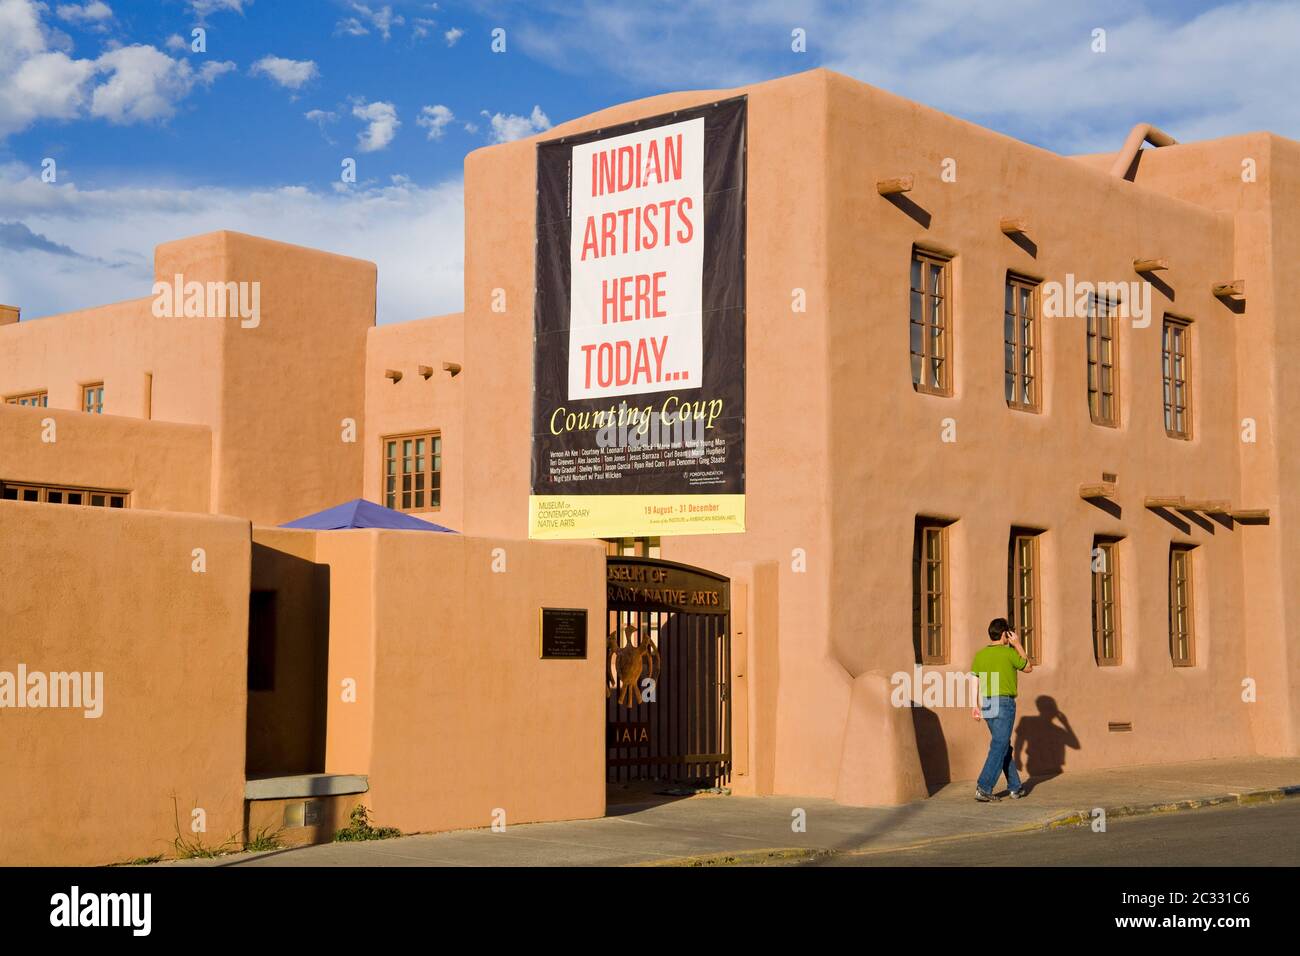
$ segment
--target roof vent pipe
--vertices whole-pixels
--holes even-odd
[[[1132,128],[1121,150],[1117,155],[1110,170],[1110,175],[1119,178],[1128,178],[1127,174],[1143,143],[1146,142],[1158,147],[1177,145],[1177,140],[1151,124],[1139,123]]]

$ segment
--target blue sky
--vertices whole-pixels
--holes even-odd
[[[457,310],[461,301],[461,167],[468,150],[535,132],[615,103],[677,89],[726,88],[824,65],[1014,136],[1065,153],[1115,150],[1134,121],[1153,121],[1184,141],[1264,129],[1300,138],[1300,6],[1293,2],[1042,2],[1035,0],[888,3],[797,0],[607,3],[586,0],[464,3],[332,0],[0,0],[0,298],[35,316],[148,294],[154,244],[216,228],[232,228],[372,259],[380,266],[380,322]],[[357,161],[358,183],[339,182],[340,161]],[[191,50],[193,28],[206,30],[206,52]],[[57,181],[41,181],[42,162],[55,160]],[[806,31],[806,52],[790,49],[795,29]],[[490,47],[497,29],[505,30],[505,53]],[[1105,52],[1094,50],[1097,29],[1105,30]]]

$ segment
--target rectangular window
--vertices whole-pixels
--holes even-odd
[[[5,398],[5,403],[33,407],[48,407],[48,394],[46,390],[10,396]]]
[[[946,664],[949,660],[949,647],[947,601],[947,525],[930,519],[918,518],[915,533],[913,575],[914,639],[919,660],[923,664]]]
[[[1119,542],[1113,539],[1095,538],[1091,556],[1092,578],[1092,607],[1094,650],[1097,663],[1104,666],[1118,665],[1121,660],[1120,636],[1119,553]]]
[[[0,500],[9,500],[96,507],[119,508],[129,507],[130,493],[123,491],[55,486],[8,482],[0,482]]]
[[[1188,322],[1170,317],[1164,319],[1162,344],[1163,398],[1165,429],[1170,438],[1191,439],[1191,424],[1189,354],[1190,327]]]
[[[1039,532],[1019,529],[1012,529],[1008,567],[1008,620],[1021,639],[1030,661],[1035,664],[1041,663],[1041,651],[1038,621],[1039,595],[1039,573],[1038,550]]]
[[[1194,666],[1194,639],[1192,577],[1192,548],[1180,545],[1171,545],[1169,571],[1169,622],[1171,658],[1175,666]]]
[[[1038,411],[1040,407],[1039,391],[1038,298],[1038,283],[1008,273],[1004,301],[1004,363],[1005,397],[1009,407],[1029,411]]]
[[[1118,303],[1108,298],[1102,298],[1095,295],[1088,295],[1087,312],[1088,400],[1091,419],[1096,424],[1114,427],[1119,426],[1119,411],[1117,389],[1118,344],[1116,311]]]
[[[943,395],[951,394],[950,348],[951,340],[949,302],[949,260],[914,249],[911,266],[909,327],[911,368],[914,387],[920,391]]]
[[[95,383],[82,386],[82,410],[87,413],[98,414],[103,414],[104,392],[104,383]]]
[[[383,485],[384,503],[387,507],[404,512],[440,510],[441,500],[441,434],[436,432],[383,438],[384,460]]]

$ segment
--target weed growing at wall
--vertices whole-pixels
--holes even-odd
[[[359,804],[351,812],[349,826],[337,831],[334,838],[335,842],[354,842],[386,839],[401,836],[401,831],[393,827],[375,827],[370,822],[368,809],[363,805]]]

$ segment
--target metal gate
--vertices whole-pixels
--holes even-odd
[[[648,558],[610,556],[607,560],[607,781],[655,780],[709,787],[729,781],[731,769],[730,638],[730,579],[694,567]]]

